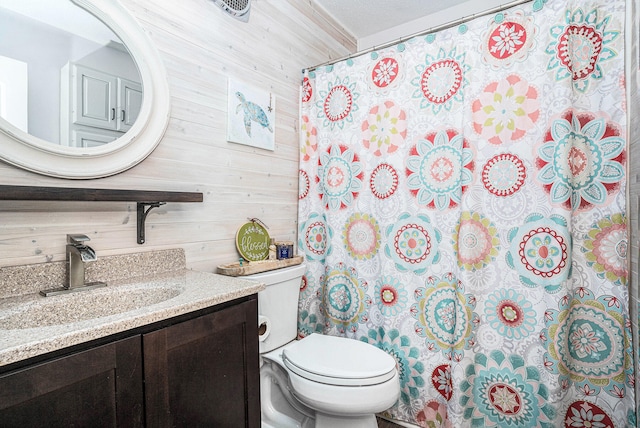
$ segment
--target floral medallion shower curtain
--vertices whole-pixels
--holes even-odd
[[[349,337],[381,348],[396,359],[401,378],[401,397],[387,416],[423,426],[532,427],[635,426],[633,357],[627,291],[626,156],[626,114],[624,82],[624,0],[537,0],[458,26],[305,73],[301,111],[301,143],[298,247],[308,263],[299,304],[299,335],[316,332]]]

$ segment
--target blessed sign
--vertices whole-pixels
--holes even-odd
[[[236,246],[240,254],[245,260],[252,261],[257,261],[266,259],[268,257],[270,237],[265,228],[261,225],[253,221],[244,224],[239,229],[236,236]]]

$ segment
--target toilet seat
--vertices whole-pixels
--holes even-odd
[[[316,334],[312,334],[283,348],[282,359],[287,368],[298,375],[306,379],[323,384],[341,386],[364,386],[381,384],[390,380],[396,375],[396,366],[395,359],[385,352],[374,346],[357,340],[339,337]]]

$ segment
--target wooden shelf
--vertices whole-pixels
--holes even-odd
[[[150,210],[168,202],[203,202],[203,194],[199,192],[146,191],[142,190],[100,189],[52,187],[25,186],[0,185],[0,200],[58,201],[100,201],[137,202],[137,242],[142,245],[145,241],[145,221]]]
[[[242,276],[265,272],[277,269],[301,264],[304,259],[300,254],[292,258],[275,260],[249,261],[245,261],[241,264],[238,262],[217,266],[217,273],[229,276]]]
[[[199,192],[181,192],[157,191],[106,189],[72,188],[54,187],[22,186],[0,185],[0,200],[27,200],[50,201],[110,201],[133,202],[203,202],[203,194]]]

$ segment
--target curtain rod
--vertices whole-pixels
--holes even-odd
[[[534,0],[516,0],[509,3],[502,5],[474,14],[436,26],[427,29],[392,41],[357,52],[335,59],[329,60],[323,63],[304,69],[302,71],[312,71],[324,66],[335,64],[342,61],[358,57],[380,49],[384,49],[416,37],[423,36],[434,32],[439,31],[453,27],[469,21],[473,19],[491,14],[532,1]]]

